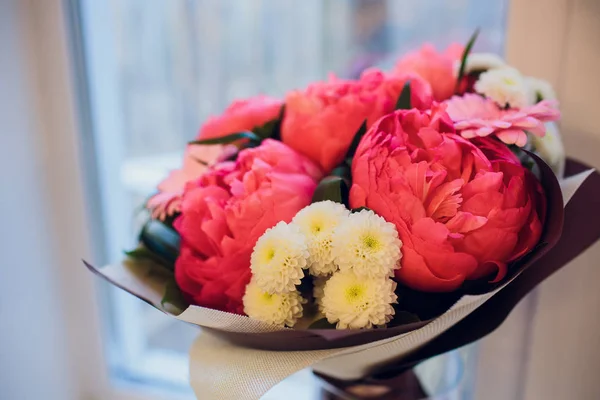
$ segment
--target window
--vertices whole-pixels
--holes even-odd
[[[502,53],[507,0],[421,0],[407,1],[385,0],[174,0],[170,1],[150,0],[74,0],[79,21],[96,154],[106,259],[114,261],[122,256],[122,250],[132,246],[138,228],[133,213],[164,175],[178,165],[184,144],[194,136],[204,119],[223,110],[232,100],[261,93],[282,96],[286,91],[326,77],[329,70],[343,76],[354,76],[370,65],[390,66],[398,54],[429,41],[442,48],[454,41],[465,42],[477,26],[483,28],[475,49]],[[149,383],[185,392],[187,385],[187,351],[198,330],[171,319],[123,292],[112,288],[106,290],[106,323],[111,339],[107,347],[112,375],[130,382]]]

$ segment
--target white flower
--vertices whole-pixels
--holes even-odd
[[[493,53],[472,53],[467,56],[465,64],[465,75],[474,72],[483,72],[491,69],[503,67],[506,65],[505,61],[500,57]],[[461,59],[454,63],[454,73],[457,77],[460,69]]]
[[[318,276],[323,276],[334,272],[338,268],[335,264],[331,250],[331,245],[335,228],[350,214],[344,205],[331,201],[321,201],[310,205],[298,212],[292,221],[293,224],[297,225],[305,236],[309,252],[308,264],[311,275]]]
[[[359,277],[353,272],[340,272],[335,273],[325,284],[322,305],[323,312],[330,323],[337,323],[337,329],[351,329],[370,328],[374,326],[383,325],[389,322],[394,314],[393,304],[397,302],[397,297],[395,293],[396,283],[391,279],[382,277],[374,278]]]
[[[302,304],[306,302],[297,291],[278,294],[271,294],[262,290],[257,284],[255,280],[252,280],[246,287],[246,291],[243,298],[244,312],[251,318],[259,320],[281,327],[287,326],[292,328],[300,317],[302,317],[303,311]]]
[[[251,258],[251,270],[257,285],[263,290],[270,293],[281,293],[294,291],[304,275],[303,269],[307,267],[308,250],[304,237],[297,226],[281,222],[267,230],[256,242]]]
[[[544,100],[555,100],[557,97],[555,92],[552,86],[548,81],[541,79],[533,77],[526,77],[525,80],[529,93],[529,98],[531,106],[532,105],[537,103],[539,99]]]
[[[363,210],[359,212],[350,214],[336,229],[332,245],[332,251],[335,257],[335,261],[341,271],[352,271],[360,277],[386,277],[392,275],[394,269],[398,268],[401,255],[400,250],[402,243],[398,237],[398,233],[394,224],[388,222],[370,210]]]
[[[560,132],[556,123],[552,122],[545,123],[546,129],[546,134],[542,137],[535,135],[529,135],[532,141],[533,149],[552,169],[558,178],[563,178],[566,159],[565,151]]]
[[[530,93],[524,79],[518,70],[510,67],[503,67],[489,70],[481,74],[474,86],[475,91],[493,100],[504,108],[507,104],[512,108],[520,108],[528,105],[529,101]]]

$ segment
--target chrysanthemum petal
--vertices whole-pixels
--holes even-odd
[[[302,304],[306,302],[297,291],[278,294],[271,294],[262,290],[253,279],[247,286],[243,299],[244,311],[249,317],[281,327],[293,327],[297,321],[303,314],[303,308]]]
[[[309,254],[305,239],[297,226],[280,222],[273,227],[269,229],[258,239],[251,256],[251,270],[257,286],[267,293],[284,293],[294,291],[304,275],[303,269],[307,267],[307,259]]]
[[[371,278],[360,277],[352,272],[340,272],[336,273],[325,283],[322,300],[322,309],[328,321],[337,324],[337,329],[353,329],[370,328],[388,323],[394,314],[393,304],[397,302],[397,297],[395,293],[396,283],[391,279],[383,277]]]

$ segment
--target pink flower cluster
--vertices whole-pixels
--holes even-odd
[[[236,313],[243,313],[241,300],[250,278],[249,261],[255,243],[265,230],[282,221],[289,222],[299,210],[308,205],[317,184],[322,175],[321,170],[312,162],[279,141],[267,139],[259,147],[247,149],[239,153],[237,161],[222,162],[196,180],[187,183],[181,206],[181,216],[175,221],[175,227],[183,239],[175,270],[178,285],[191,303]]]
[[[507,272],[507,263],[520,257],[535,246],[540,237],[545,210],[540,204],[542,197],[542,187],[505,145],[489,137],[479,139],[480,143],[473,143],[455,134],[452,122],[441,105],[425,113],[415,110],[394,112],[379,120],[369,131],[359,145],[352,167],[353,184],[350,195],[351,208],[367,207],[396,225],[403,244],[402,268],[395,271],[398,280],[410,287],[424,291],[451,291],[457,289],[465,280],[482,278],[494,274],[497,281]]]
[[[181,169],[172,173],[158,188],[160,192],[146,204],[156,218],[176,216],[174,226],[183,240],[175,271],[178,285],[192,304],[243,314],[242,297],[250,276],[250,256],[255,243],[262,234],[280,221],[289,222],[299,210],[308,205],[320,180],[344,161],[355,134],[364,122],[369,130],[361,141],[351,163],[352,179],[349,207],[367,207],[395,225],[403,242],[401,266],[396,273],[397,281],[421,291],[451,291],[461,286],[465,280],[504,277],[509,263],[531,250],[539,240],[545,216],[544,194],[541,186],[504,143],[524,146],[528,133],[544,135],[544,123],[559,118],[555,103],[546,101],[520,109],[500,109],[493,101],[472,93],[453,94],[456,86],[455,66],[464,49],[456,45],[441,53],[428,46],[401,59],[390,73],[372,69],[365,71],[358,80],[331,78],[288,93],[283,101],[262,96],[235,102],[220,116],[209,119],[199,132],[198,139],[215,138],[256,128],[277,117],[285,104],[279,140],[267,139],[256,147],[232,146],[188,146]],[[406,82],[410,82],[412,110],[395,110],[397,101]]]

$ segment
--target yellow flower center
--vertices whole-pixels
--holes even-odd
[[[263,257],[262,256],[263,260],[264,263],[268,263],[274,259],[276,253],[275,248],[276,247],[267,247],[262,251]]]
[[[269,304],[272,303],[273,299],[273,295],[269,293],[265,292],[264,291],[261,297],[261,299],[265,304]]]
[[[347,288],[346,291],[345,296],[348,303],[353,303],[359,301],[363,297],[364,293],[364,288],[360,285],[356,284]]]
[[[321,224],[317,222],[313,222],[313,224],[311,226],[311,231],[314,233],[318,233],[322,230],[322,226]]]
[[[367,249],[374,250],[374,251],[378,249],[380,247],[380,243],[375,236],[369,233],[370,234],[366,234],[362,237],[362,241],[364,245]]]
[[[503,82],[507,85],[512,86],[516,84],[516,83],[513,79],[506,77],[504,79],[503,77]]]

